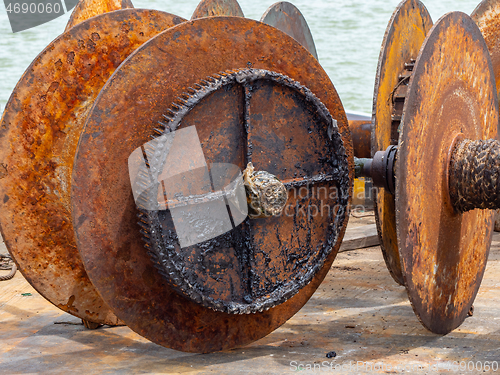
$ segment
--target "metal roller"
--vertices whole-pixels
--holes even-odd
[[[268,8],[261,18],[261,22],[268,24],[284,32],[295,39],[317,59],[318,57],[314,41],[307,22],[299,9],[289,2],[282,2],[277,2]]]
[[[327,273],[340,245],[347,221],[348,187],[352,186],[352,149],[345,111],[330,80],[313,56],[287,35],[265,24],[238,17],[211,17],[185,23],[163,33],[142,46],[124,63],[103,89],[87,121],[76,155],[72,186],[73,217],[79,250],[92,281],[111,308],[130,328],[154,342],[174,349],[192,352],[210,352],[245,345],[266,335],[284,323],[305,304]],[[285,183],[307,183],[312,178],[319,178],[318,184],[343,187],[331,199],[338,202],[331,219],[319,216],[309,223],[300,218],[269,217],[245,221],[240,227],[242,239],[248,235],[257,252],[248,252],[253,266],[243,264],[240,269],[231,237],[239,232],[234,230],[217,243],[207,243],[202,248],[190,247],[184,259],[168,259],[169,245],[162,247],[163,238],[155,229],[159,224],[166,237],[169,232],[169,213],[163,210],[140,215],[135,203],[129,174],[125,173],[129,156],[142,145],[147,155],[151,155],[146,143],[169,127],[170,119],[182,110],[182,102],[187,108],[180,127],[195,124],[207,163],[229,163],[244,169],[249,161],[248,152],[256,170],[270,172]],[[202,297],[210,297],[210,290],[232,279],[234,287],[220,295],[227,307],[233,302],[252,304],[255,299],[244,299],[244,290],[239,294],[236,282],[244,279],[244,273],[259,271],[266,293],[280,292],[280,286],[293,281],[294,269],[286,264],[295,258],[301,262],[310,262],[317,255],[318,261],[310,276],[298,274],[300,279],[285,299],[277,298],[261,312],[256,304],[243,314],[218,311],[217,303],[203,303]],[[330,129],[325,121],[304,109],[311,105],[291,88],[265,79],[255,83],[248,77],[217,90],[198,103],[198,92],[217,84],[226,71],[236,67],[257,69],[288,77],[306,87],[325,105],[337,126]],[[310,153],[318,146],[327,147],[338,132],[346,155],[339,159],[336,168],[344,165],[349,168],[336,176],[322,153]],[[164,260],[191,270],[191,276],[183,273],[162,276],[151,259],[163,254]],[[310,130],[301,119],[312,115]],[[307,194],[303,197],[305,208],[310,200]],[[192,147],[186,157],[192,157],[196,148]],[[144,248],[143,237],[148,239],[149,247]],[[193,281],[191,290],[183,280]],[[179,158],[173,165],[180,165],[185,158]],[[247,148],[247,132],[252,143]],[[305,246],[309,242],[319,250]]]
[[[459,326],[470,311],[481,282],[487,260],[493,228],[493,209],[500,209],[500,157],[498,101],[493,71],[487,47],[479,29],[470,17],[459,12],[444,15],[430,31],[417,57],[408,88],[404,105],[398,145],[389,147],[385,152],[377,152],[372,160],[358,160],[358,173],[372,176],[375,184],[395,194],[398,246],[404,280],[412,306],[424,326],[435,333],[447,333]]]
[[[244,15],[239,4],[236,0],[201,0],[194,12],[191,18],[191,20],[208,17],[217,16],[227,16],[244,17]]]
[[[151,37],[183,20],[176,16],[163,12],[144,10],[123,10],[94,17],[75,26],[52,42],[34,61],[21,78],[7,104],[0,125],[0,228],[7,247],[24,276],[39,293],[59,308],[89,322],[115,325],[121,323],[102,300],[89,280],[77,250],[71,216],[70,190],[74,154],[86,116],[101,88],[114,71],[127,56]]]
[[[377,151],[384,151],[391,145],[397,144],[403,107],[410,76],[418,53],[432,25],[432,20],[425,6],[418,0],[405,0],[400,3],[394,12],[388,25],[382,45],[375,82],[373,109],[373,123],[371,145],[372,158]],[[399,252],[397,242],[395,208],[395,196],[386,190],[377,190],[375,194],[375,209],[376,221],[382,250],[387,267],[395,281],[401,285],[404,284],[400,263]]]
[[[498,40],[498,30],[500,26],[500,2],[497,0],[483,0],[472,13],[471,16],[480,28],[489,50],[495,76],[497,91],[500,89],[500,52],[497,46]],[[497,211],[495,226],[495,231],[500,231],[500,210]]]
[[[472,208],[494,208],[495,202],[489,191],[491,182],[498,195],[499,190],[495,183],[499,172],[497,163],[487,164],[481,153],[477,153],[478,145],[488,157],[498,157],[498,141],[489,142],[485,140],[498,138],[498,102],[493,72],[486,45],[478,28],[469,16],[459,12],[448,14],[441,19],[427,38],[416,63],[414,76],[409,91],[396,166],[396,192],[399,205],[397,214],[399,242],[405,279],[413,307],[423,324],[433,332],[446,333],[460,325],[468,314],[480,285],[487,259],[493,228],[493,213],[488,210],[467,211]],[[461,179],[464,166],[474,179]],[[489,178],[482,178],[480,169],[488,170]],[[485,192],[479,197],[470,196],[475,192]],[[461,43],[457,45],[456,38],[461,38]]]
[[[80,0],[68,24],[67,31],[48,46],[29,67],[14,90],[0,123],[0,229],[19,270],[44,297],[60,308],[83,319],[87,328],[125,323],[137,333],[158,344],[181,351],[205,353],[230,349],[256,341],[281,326],[307,302],[328,272],[340,246],[347,224],[354,176],[369,176],[377,187],[376,216],[385,262],[395,281],[405,286],[415,313],[426,328],[437,333],[447,333],[460,325],[470,311],[484,272],[493,230],[493,211],[500,208],[500,159],[498,95],[495,83],[497,3],[483,1],[471,17],[459,12],[446,14],[435,25],[420,0],[403,0],[392,16],[383,41],[376,78],[372,118],[347,117],[336,90],[319,63],[311,33],[300,11],[287,1],[272,5],[259,22],[245,19],[237,1],[203,0],[188,21],[164,12],[133,9],[130,2]]]
[[[95,16],[109,12],[117,10],[125,9],[134,8],[131,0],[79,0],[75,7],[65,28],[65,32],[71,28],[84,21]]]

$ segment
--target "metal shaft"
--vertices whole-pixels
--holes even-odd
[[[353,144],[354,155],[359,158],[370,158],[371,154],[371,131],[372,133],[371,117],[358,116],[353,114],[347,113]]]
[[[480,140],[474,141],[466,139],[458,142],[453,151],[450,163],[449,184],[450,195],[452,203],[456,211],[461,213],[478,208],[479,209],[500,209],[500,142],[496,140]]]
[[[500,209],[500,142],[496,140],[470,140],[466,139],[458,142],[453,150],[450,162],[449,179],[449,192],[452,204],[456,211],[462,213],[475,209]],[[391,146],[384,152],[380,151],[375,154],[373,159],[355,158],[355,177],[367,177],[372,178],[374,186],[384,188],[393,195],[395,191],[394,167],[397,150],[396,146]]]
[[[377,151],[372,159],[362,158],[355,158],[355,178],[366,177],[373,179],[373,186],[378,187],[382,187],[392,194],[395,194],[395,177],[394,168],[397,152],[397,146],[390,146],[384,151]]]

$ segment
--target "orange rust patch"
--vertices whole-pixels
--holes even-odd
[[[0,227],[10,253],[15,257],[23,274],[42,295],[54,304],[74,313],[81,318],[114,325],[118,320],[102,301],[89,280],[77,251],[70,214],[70,198],[69,193],[75,150],[87,114],[101,88],[120,63],[138,47],[158,33],[174,25],[178,17],[166,13],[155,11],[124,10],[99,16],[80,24],[58,38],[39,55],[27,70],[16,87],[7,105],[1,121],[0,134],[0,158],[3,162],[0,173],[0,197],[5,197],[0,202]],[[135,31],[124,34],[119,32],[123,24]],[[73,294],[75,299],[70,308],[66,302]],[[98,312],[98,316],[87,316],[86,310]],[[98,52],[101,47],[106,47],[107,53]],[[91,37],[98,34],[100,39]]]
[[[445,16],[434,27],[426,40],[417,60],[411,85],[407,99],[396,168],[398,241],[406,284],[412,305],[418,317],[427,328],[436,333],[447,333],[460,325],[467,315],[479,288],[486,263],[493,229],[493,214],[489,211],[474,210],[461,215],[455,213],[451,205],[447,184],[448,177],[449,150],[457,135],[461,133],[468,139],[482,139],[497,138],[499,117],[495,84],[487,49],[479,30],[471,19],[463,13],[455,12]]]
[[[397,139],[391,139],[393,106],[392,95],[398,83],[399,75],[404,71],[405,63],[416,58],[423,42],[432,25],[432,20],[425,6],[419,0],[409,0],[401,3],[394,13],[390,21],[383,41],[376,79],[373,112],[373,121],[371,150],[373,156],[378,151],[385,151],[388,146],[397,143]],[[378,189],[375,194],[376,218],[377,227],[386,264],[392,276],[397,283],[403,286],[403,279],[400,262],[396,231],[395,205],[394,196],[383,189]]]

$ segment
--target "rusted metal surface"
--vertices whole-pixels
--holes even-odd
[[[497,0],[483,0],[472,13],[471,16],[480,28],[489,50],[495,76],[497,92],[500,90],[500,46],[498,42],[500,26],[500,2]]]
[[[65,28],[65,32],[71,28],[84,21],[92,17],[109,12],[123,9],[134,8],[131,0],[80,0],[75,7]]]
[[[347,117],[349,122],[349,126],[352,135],[354,155],[359,158],[371,158],[371,136],[372,120],[371,116],[365,116],[347,112]]]
[[[216,75],[206,79],[207,86],[186,95],[175,106],[177,113],[167,117],[165,134],[196,124],[205,157],[210,166],[229,162],[241,170],[250,162],[262,173],[271,174],[282,181],[281,186],[288,197],[285,210],[275,217],[252,217],[253,210],[249,207],[249,218],[226,233],[214,238],[189,246],[183,246],[174,220],[178,212],[144,211],[146,227],[146,241],[156,266],[172,288],[194,301],[217,311],[236,314],[244,314],[260,312],[281,304],[295,295],[312,280],[336,246],[346,218],[349,193],[348,163],[343,142],[336,125],[324,105],[305,87],[281,74],[259,69],[243,69],[232,73]],[[162,165],[153,161],[165,149],[161,141],[149,154],[149,166]],[[202,222],[208,220],[193,210],[183,212],[183,217]],[[163,175],[176,170],[175,166],[166,165],[155,169]],[[315,176],[334,176],[330,182],[316,181]],[[218,136],[215,144],[210,140],[215,132]],[[144,176],[144,184],[150,183],[150,176]],[[157,187],[151,197],[157,200]],[[214,206],[204,205],[205,209],[215,210]],[[307,186],[303,184],[299,177],[308,180]],[[213,108],[219,108],[217,115],[213,115]],[[251,93],[250,97],[243,96],[246,90]],[[168,180],[164,184],[174,185],[174,181]],[[237,119],[230,123],[223,119]],[[192,152],[192,147],[187,147],[186,152]],[[216,220],[207,225],[217,225]],[[283,183],[288,186],[288,193]]]
[[[60,308],[83,319],[98,323],[117,324],[118,320],[98,295],[87,276],[77,250],[71,218],[70,193],[73,158],[86,115],[102,86],[122,61],[133,51],[154,35],[182,21],[179,17],[163,12],[144,10],[123,10],[95,17],[74,27],[51,43],[33,62],[23,75],[8,102],[0,124],[0,228],[7,247],[27,280],[47,299]]]
[[[394,129],[392,116],[394,112],[394,97],[397,93],[398,83],[411,73],[404,66],[416,58],[420,48],[427,34],[432,26],[432,20],[425,6],[419,0],[407,0],[401,2],[393,14],[385,34],[380,54],[375,84],[373,111],[373,123],[371,148],[373,156],[378,151],[385,151],[390,144],[397,144],[397,133]],[[375,191],[375,210],[377,227],[381,242],[381,246],[388,269],[396,282],[403,286],[403,279],[400,262],[397,241],[394,196],[381,188]]]
[[[471,16],[480,28],[489,50],[496,82],[497,92],[498,93],[500,89],[500,49],[498,43],[498,38],[500,26],[500,2],[497,0],[483,0],[472,13]],[[495,231],[500,231],[500,211],[497,211],[495,226]]]
[[[425,327],[436,333],[447,333],[460,325],[467,316],[479,288],[487,260],[493,228],[493,212],[484,210],[475,210],[460,214],[454,211],[448,192],[450,152],[458,136],[475,140],[498,138],[499,119],[495,81],[486,45],[474,21],[464,13],[454,12],[446,15],[436,24],[427,38],[417,59],[404,111],[404,121],[400,135],[396,172],[396,192],[398,241],[406,287],[414,310]]]
[[[244,17],[242,10],[237,0],[201,0],[194,12],[191,18],[191,20],[208,17],[217,16],[227,16]]]
[[[266,11],[261,18],[261,22],[265,23],[279,29],[295,39],[317,59],[318,57],[313,37],[306,20],[298,8],[288,2],[283,1],[271,5]]]
[[[292,38],[274,28],[259,22],[237,17],[213,17],[187,22],[164,32],[141,47],[124,63],[103,89],[87,122],[76,157],[72,188],[73,215],[79,248],[92,281],[113,311],[135,331],[154,342],[175,349],[191,352],[209,352],[241,346],[263,337],[284,323],[304,305],[325,277],[338,250],[347,220],[323,266],[309,284],[290,300],[265,312],[246,315],[231,315],[211,310],[189,300],[174,291],[158,273],[145,250],[137,222],[137,213],[127,170],[127,160],[132,151],[149,141],[154,129],[176,97],[203,78],[224,70],[250,67],[273,71],[286,75],[307,87],[324,103],[333,118],[337,120],[340,134],[344,142],[349,163],[349,171],[353,170],[352,148],[347,120],[340,99],[327,75],[316,60]],[[289,170],[277,173],[301,177],[309,151],[301,148],[301,137],[293,135],[291,141],[281,137],[269,126],[254,129],[253,146],[264,152],[253,152],[252,161],[258,169],[272,171],[285,152],[290,165]],[[211,114],[210,126],[203,127],[199,134],[208,160],[219,156],[239,165],[243,165],[242,133],[229,136],[222,129],[244,119],[224,116],[226,106],[232,106],[236,103],[220,101],[216,112],[213,107],[196,106],[192,111]],[[270,231],[279,229],[271,218],[254,220],[251,225],[257,238]],[[281,267],[279,259],[269,259],[271,267]],[[352,185],[352,173],[345,176]],[[278,241],[271,234],[267,241]],[[270,111],[274,102],[266,104]]]

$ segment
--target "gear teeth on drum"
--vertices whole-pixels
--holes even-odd
[[[180,97],[176,98],[170,107],[162,117],[170,122],[168,123],[157,121],[163,127],[163,131],[157,128],[153,129],[156,134],[152,136],[153,139],[177,129],[181,120],[188,111],[202,98],[210,92],[216,90],[216,86],[225,83],[231,75],[238,71],[228,71],[215,74],[199,81],[186,89],[189,93],[183,92]],[[152,250],[152,238],[155,234],[151,229],[153,221],[151,215],[155,213],[139,208],[139,216],[140,220],[138,223],[143,240],[147,248],[147,252],[159,273],[165,280],[169,280],[172,287],[177,290],[182,283],[176,275],[179,270],[167,272],[162,268],[158,266],[161,261],[156,253]],[[159,162],[155,157],[152,161],[152,155],[158,155],[157,150],[148,147],[149,152],[144,151],[144,158],[149,172],[151,164]],[[140,186],[145,187],[150,185],[151,175],[143,173],[139,175],[139,182]],[[147,205],[148,201],[144,195],[140,195],[137,203],[139,207],[143,207]],[[195,296],[188,296],[198,303],[203,304],[204,300],[203,296]],[[235,306],[231,312],[238,314],[251,313],[251,311],[243,311]],[[170,246],[169,250],[174,251],[174,247]],[[257,311],[265,311],[262,307]],[[223,308],[222,304],[219,308]]]
[[[412,59],[404,65],[404,69],[398,78],[398,82],[396,86],[391,95],[392,104],[391,127],[391,145],[398,145],[400,128],[402,122],[404,106],[407,94],[408,87],[410,82],[413,71],[413,68],[416,60]]]
[[[142,197],[149,196],[149,203],[146,207],[158,207],[156,188],[160,186],[156,182],[151,189],[151,181],[157,181],[158,177],[163,169],[165,161],[160,159],[165,154],[167,142],[161,141],[161,136],[175,130],[180,126],[185,115],[196,105],[207,96],[229,84],[240,84],[245,90],[245,104],[248,106],[249,84],[254,81],[265,79],[274,81],[296,90],[304,95],[306,101],[314,103],[319,115],[331,119],[329,111],[310,90],[288,77],[270,71],[254,69],[242,69],[221,72],[211,75],[186,89],[190,94],[183,92],[182,96],[175,99],[171,106],[162,117],[169,120],[168,124],[164,124],[164,132],[160,134],[161,129],[153,129],[160,136],[154,138],[148,147],[144,146],[144,155],[147,162],[149,174],[141,174],[138,178],[143,179],[141,186],[150,185],[150,191]],[[159,217],[159,211],[143,209],[145,200],[143,199],[137,202],[141,220],[139,224],[144,242],[149,245],[148,253],[159,272],[171,287],[181,294],[200,304],[213,310],[233,314],[248,314],[266,311],[277,305],[285,302],[294,295],[307,283],[305,279],[301,281],[300,287],[286,293],[270,303],[266,298],[247,305],[241,303],[227,302],[213,299],[195,291],[195,285],[191,285],[187,278],[179,277],[185,273],[185,269],[180,269],[172,262],[167,262],[159,257],[153,244],[165,242]],[[341,139],[335,136],[329,136],[338,152],[345,154],[345,149]],[[334,174],[338,177],[348,175],[348,167],[339,162],[339,170]],[[171,257],[176,258],[176,251],[172,243],[166,243],[165,249]],[[339,198],[342,202],[347,203],[349,194],[347,189]],[[176,233],[170,233],[170,237],[174,242],[178,241]],[[330,128],[332,135],[336,126],[334,120]],[[323,261],[317,263],[315,269],[321,268]],[[271,294],[279,293],[276,291]]]

